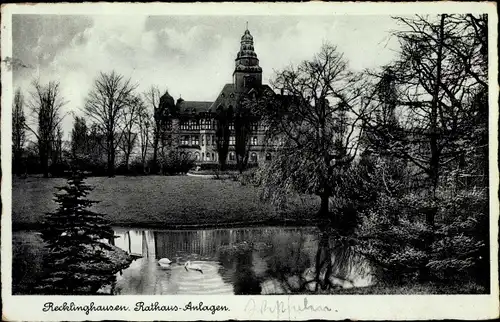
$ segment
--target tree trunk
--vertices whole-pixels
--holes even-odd
[[[144,152],[142,155],[141,161],[143,170],[143,174],[146,174],[147,170],[146,172],[146,156]]]
[[[429,178],[431,182],[431,187],[429,195],[429,200],[432,205],[425,210],[425,220],[430,230],[429,234],[424,238],[425,248],[430,254],[432,245],[434,241],[435,218],[437,211],[436,202],[437,204],[436,192],[439,182],[439,174],[440,152],[438,145],[438,135],[437,131],[439,100],[439,92],[441,80],[441,76],[443,55],[443,45],[444,29],[445,15],[442,13],[440,21],[439,37],[438,42],[436,68],[436,77],[434,85],[434,91],[432,99],[430,118],[430,150],[431,154],[429,166]],[[424,264],[420,269],[420,275],[419,277],[422,282],[428,281],[430,277],[430,269]]]
[[[126,169],[128,172],[130,168],[129,165],[130,153],[128,150],[125,156]]]
[[[115,173],[115,148],[113,142],[113,138],[111,135],[111,141],[109,137],[108,138],[108,158],[107,163],[108,169],[108,176],[110,177],[114,177]]]
[[[48,178],[49,174],[48,157],[49,152],[44,143],[41,143],[39,148],[39,152],[40,164],[42,172],[44,178]]]
[[[439,91],[441,79],[443,48],[444,27],[445,15],[442,13],[440,23],[438,50],[437,57],[436,77],[435,82],[431,108],[430,133],[430,145],[431,155],[429,167],[429,175],[431,183],[431,196],[433,205],[432,208],[434,208],[434,204],[436,200],[436,191],[439,181],[439,173],[440,151],[438,145],[438,136],[437,129],[439,101]],[[435,214],[433,211],[429,211],[426,220],[429,226],[433,227]]]
[[[329,199],[331,195],[331,190],[328,184],[324,182],[323,187],[323,189],[320,195],[321,201],[320,207],[319,214],[320,219],[324,219],[328,218],[329,212]]]
[[[157,174],[158,170],[157,160],[158,156],[158,148],[159,140],[158,133],[155,133],[153,141],[153,154],[152,167],[151,171],[153,174]]]

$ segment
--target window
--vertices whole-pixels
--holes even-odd
[[[251,139],[251,145],[257,145],[257,136],[253,136]]]
[[[272,158],[271,153],[267,153],[265,159],[266,161],[270,161]]]
[[[204,160],[205,156],[204,152],[202,152],[202,160]]]
[[[188,128],[188,123],[184,121],[181,121],[180,124],[180,129],[183,130],[187,130]]]
[[[209,161],[210,161],[210,155],[208,152],[206,155],[206,160]]]
[[[212,136],[212,145],[215,146],[216,144],[215,136],[213,134]]]
[[[199,145],[199,136],[192,136],[191,140],[191,144],[194,145]]]
[[[230,161],[234,161],[235,159],[235,153],[234,152],[230,152],[229,155],[229,159]]]
[[[258,131],[258,124],[257,122],[253,122],[251,126],[252,131]]]
[[[201,137],[201,146],[204,146],[204,141],[205,137],[203,134]]]
[[[206,137],[207,142],[207,146],[211,145],[210,144],[210,137],[208,134]]]
[[[212,158],[215,162],[216,160],[214,153],[212,153]]]
[[[232,122],[229,123],[229,128],[230,130],[234,130],[234,123]]]
[[[181,145],[189,145],[189,136],[182,136],[181,139]]]
[[[229,145],[235,145],[235,136],[230,136],[229,141]]]
[[[199,153],[197,152],[196,151],[194,155],[194,159],[196,162],[199,158]]]

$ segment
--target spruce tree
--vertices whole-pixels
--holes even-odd
[[[89,185],[85,184],[83,176],[75,173],[63,187],[57,187],[58,191],[55,195],[55,201],[60,205],[56,212],[47,214],[47,218],[43,223],[42,236],[49,250],[45,260],[46,273],[38,286],[38,290],[45,294],[95,294],[102,286],[113,283],[116,266],[110,259],[110,255],[114,248],[106,242],[115,238],[108,222],[102,214],[96,213],[88,209],[97,201],[88,200],[87,195],[92,189]]]

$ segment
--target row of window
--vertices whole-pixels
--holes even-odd
[[[185,135],[181,137],[180,145],[200,145],[200,136],[196,135],[188,136],[190,135]],[[211,145],[215,146],[216,144],[216,140],[214,135],[210,136],[209,135],[205,136],[201,136],[201,146],[207,145],[207,146]],[[258,145],[258,140],[257,136],[254,136],[250,138],[250,145]],[[230,136],[229,141],[229,145],[235,145],[235,138],[234,136]]]
[[[258,155],[254,152],[253,151],[250,155],[250,162],[255,163],[258,161]],[[229,152],[228,157],[229,160],[231,161],[235,161],[236,159],[235,153],[233,152]],[[271,158],[271,153],[267,153],[265,157],[266,162],[267,161],[270,161],[272,157]]]
[[[217,156],[216,154],[212,152],[212,153],[207,152],[206,155],[203,151],[201,154],[201,160],[204,161],[217,161]],[[258,156],[256,153],[252,152],[250,155],[250,160],[248,160],[252,163],[256,163],[258,160]],[[227,157],[229,161],[235,161],[236,157],[234,152],[229,152]],[[200,157],[200,155],[198,152],[194,153],[194,160],[198,161]],[[267,153],[265,157],[266,162],[271,160],[271,154]],[[191,157],[191,153],[188,153],[188,157]]]
[[[214,125],[213,120],[205,119],[200,119],[202,120],[197,120],[181,121],[179,125],[181,130],[191,130],[208,129],[213,129]]]
[[[195,130],[206,129],[210,130],[215,129],[215,123],[216,122],[211,119],[200,119],[202,120],[197,120],[181,121],[180,124],[180,130]],[[252,123],[251,126],[252,131],[258,131],[259,127],[258,123]],[[234,130],[234,123],[231,122],[229,125],[229,130]]]

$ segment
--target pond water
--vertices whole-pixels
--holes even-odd
[[[365,287],[375,283],[375,271],[367,261],[347,247],[340,246],[326,234],[313,227],[303,228],[264,227],[258,228],[183,230],[158,230],[114,228],[116,237],[113,244],[138,258],[127,268],[117,274],[113,293],[119,295],[199,294],[282,294],[313,291],[326,287],[332,288]],[[26,287],[40,269],[43,244],[37,232],[14,232],[13,245],[13,293],[29,293]],[[167,258],[172,262],[169,267],[163,267],[158,264],[158,259]],[[199,270],[186,269],[184,264],[188,261]]]

